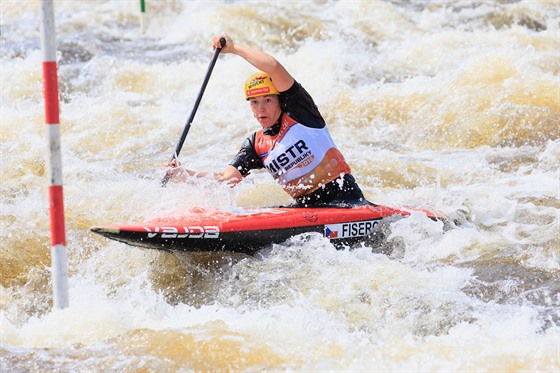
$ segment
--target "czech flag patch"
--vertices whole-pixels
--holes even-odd
[[[325,226],[325,237],[330,238],[328,239],[338,238],[338,230],[332,230],[327,226]]]

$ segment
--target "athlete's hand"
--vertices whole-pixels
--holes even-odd
[[[213,37],[212,41],[213,47],[214,49],[221,48],[221,53],[230,53],[233,51],[234,43],[232,39],[224,32],[220,34]],[[222,38],[224,38],[226,42],[224,46],[222,46],[220,40]]]
[[[167,167],[166,174],[169,178],[170,181],[174,181],[178,182],[181,181],[186,181],[188,174],[185,169],[181,167],[181,163],[175,158],[169,163],[165,166]]]

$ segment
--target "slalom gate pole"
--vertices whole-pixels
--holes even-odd
[[[141,31],[144,35],[145,32],[146,26],[146,14],[145,10],[146,10],[145,0],[140,0],[140,13],[141,11],[140,18]]]
[[[43,54],[43,77],[45,112],[45,123],[48,129],[49,159],[48,163],[50,184],[49,189],[50,222],[51,228],[51,251],[54,307],[64,308],[69,306],[68,287],[68,262],[66,248],[66,243],[64,211],[60,131],[59,116],[59,99],[56,54],[56,40],[54,18],[54,12],[52,0],[41,0],[41,46]]]

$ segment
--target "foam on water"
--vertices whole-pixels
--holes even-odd
[[[560,174],[559,9],[557,1],[465,2],[306,1],[302,2],[148,2],[147,34],[139,33],[137,1],[55,2],[58,39],[65,203],[70,273],[70,308],[52,309],[46,155],[38,17],[40,1],[1,1],[1,202],[0,349],[3,370],[148,370],[253,371],[257,370],[502,371],[558,371],[560,285]],[[265,172],[255,172],[234,190],[205,178],[161,188],[159,181],[193,105],[212,55],[210,37],[224,29],[236,40],[272,52],[311,93],[368,199],[378,204],[436,209],[463,223],[452,227],[419,214],[391,223],[384,255],[369,247],[338,251],[319,235],[303,235],[264,250],[255,257],[227,254],[176,255],[134,248],[93,235],[88,228],[99,224],[137,222],[195,207],[222,209],[287,204],[290,200]],[[252,68],[238,57],[227,55],[219,58],[179,160],[190,168],[218,172],[231,160],[246,136],[257,128],[240,88]]]

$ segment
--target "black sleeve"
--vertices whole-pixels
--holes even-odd
[[[280,98],[282,109],[287,115],[303,125],[314,128],[322,128],[325,126],[325,122],[317,107],[309,93],[298,82],[294,82],[294,84],[286,91],[280,93]]]
[[[250,170],[255,169],[259,169],[264,168],[264,164],[255,151],[254,144],[256,133],[253,133],[252,135],[246,138],[241,148],[236,155],[230,164],[238,169],[241,173],[243,177],[247,176]]]

